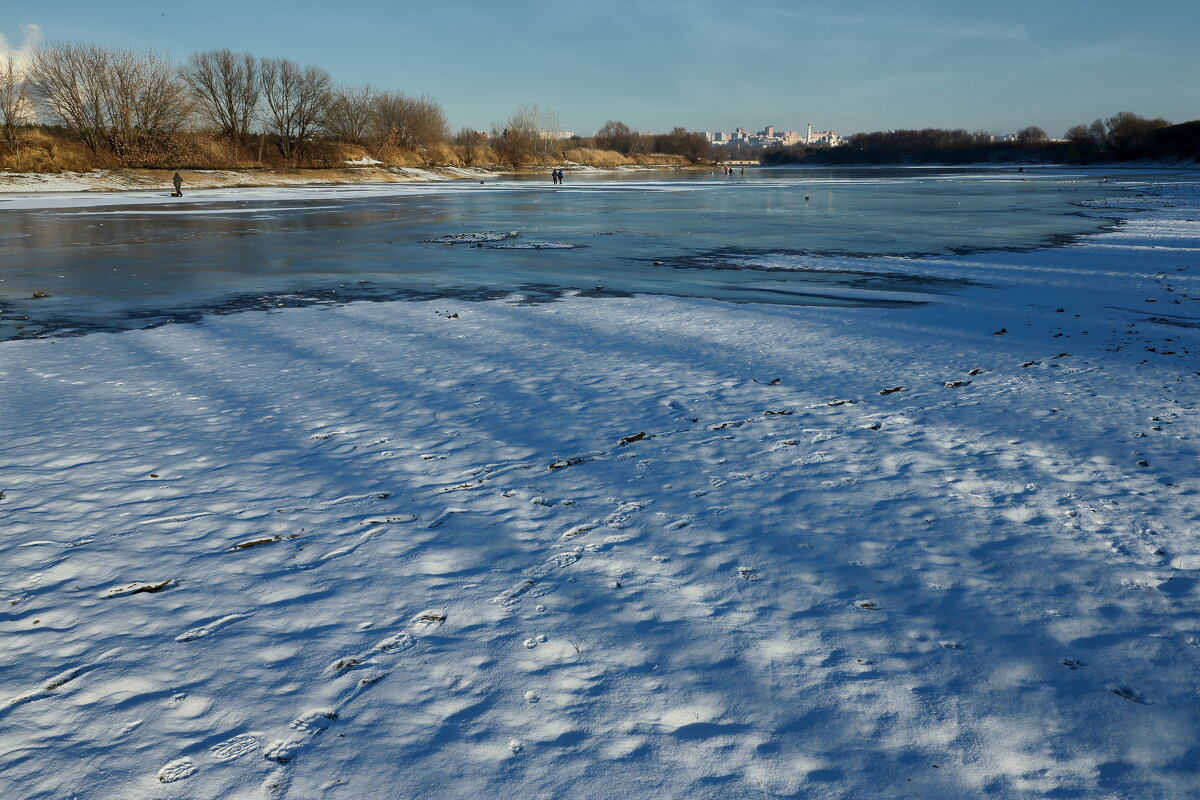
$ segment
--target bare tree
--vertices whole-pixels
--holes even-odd
[[[399,92],[380,92],[374,97],[371,126],[371,137],[377,148],[381,149],[386,146],[415,149],[427,148],[448,138],[448,128],[445,116],[440,104],[428,96],[413,97]]]
[[[39,47],[33,51],[29,75],[29,85],[32,92],[47,110],[52,118],[65,126],[93,152],[98,152],[107,142],[106,77],[109,66],[109,52],[95,45],[66,43]]]
[[[259,62],[259,73],[265,105],[265,121],[268,132],[274,136],[281,155],[287,159],[303,155],[325,115],[331,92],[332,80],[328,72],[316,66],[301,66],[287,59],[264,59]]]
[[[108,54],[109,67],[105,81],[109,144],[114,153],[128,160],[145,158],[158,152],[185,123],[192,109],[190,94],[174,65],[150,51],[111,50]]]
[[[469,127],[463,127],[454,135],[453,143],[465,166],[474,166],[482,161],[486,150],[487,135]]]
[[[547,135],[559,127],[557,116],[551,111],[543,110],[536,104],[520,106],[502,126],[493,126],[493,148],[504,162],[516,167],[549,157],[553,153],[556,142]]]
[[[26,80],[23,74],[18,72],[13,59],[0,55],[0,128],[3,132],[3,137],[11,149],[16,149],[17,129],[31,120],[31,109]]]
[[[366,143],[371,130],[376,94],[373,88],[368,85],[340,87],[332,92],[323,123],[324,128],[328,134],[340,140],[351,144],[362,145]]]
[[[630,154],[638,150],[642,137],[631,129],[624,122],[609,120],[595,135],[596,145],[601,148],[625,154]]]
[[[1157,129],[1169,126],[1170,122],[1162,118],[1147,119],[1132,112],[1124,111],[1107,118],[1103,124],[1104,132],[1103,141],[1115,158],[1122,159],[1137,155],[1145,143],[1150,133]]]
[[[695,132],[688,132],[684,127],[676,127],[670,133],[656,136],[655,141],[655,152],[683,155],[690,163],[697,163],[710,157],[713,149],[703,135]]]
[[[122,49],[107,49],[96,45],[67,43],[38,47],[33,54],[29,76],[30,89],[55,119],[67,127],[95,153],[106,147],[127,161],[141,159],[158,152],[184,123],[190,110],[190,99],[173,65],[150,51],[138,52]]]
[[[246,142],[261,96],[260,78],[256,58],[249,54],[238,54],[226,49],[193,53],[182,70],[182,74],[195,99],[198,108],[211,124],[223,134],[238,142]]]
[[[1037,126],[1029,126],[1017,132],[1016,137],[1019,144],[1024,147],[1031,147],[1039,145],[1045,142],[1047,138],[1045,131],[1041,128]]]

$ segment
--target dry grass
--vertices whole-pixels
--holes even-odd
[[[691,166],[691,162],[684,156],[675,154],[638,154],[632,157],[636,164],[643,166],[656,166],[660,165],[683,166]]]
[[[67,171],[85,172],[104,165],[84,145],[35,128],[18,131],[16,146],[12,147],[6,144],[0,144],[0,168],[5,171],[55,173]]]
[[[687,161],[683,156],[662,154],[642,154],[626,155],[613,151],[588,148],[574,148],[563,151],[562,159],[587,166],[599,168],[612,168],[624,166],[687,165]]]
[[[187,132],[179,134],[157,151],[141,153],[121,161],[110,154],[94,153],[61,130],[36,127],[19,130],[16,148],[0,142],[0,171],[40,173],[86,172],[98,169],[121,169],[138,181],[143,177],[158,182],[157,171],[194,170],[263,170],[290,175],[298,181],[303,174],[316,181],[322,174],[344,171],[347,161],[360,161],[365,157],[382,161],[382,167],[507,167],[494,149],[483,143],[466,146],[441,143],[422,149],[388,147],[378,150],[326,140],[314,141],[305,156],[292,162],[285,161],[274,146],[258,139],[242,144],[208,132]],[[640,154],[629,156],[612,151],[588,148],[572,148],[549,156],[541,156],[525,166],[535,168],[569,161],[586,166],[608,169],[624,166],[687,165],[682,156],[659,154]]]
[[[609,168],[632,165],[636,163],[629,157],[616,152],[586,148],[574,148],[563,151],[562,156],[564,160],[599,168]]]

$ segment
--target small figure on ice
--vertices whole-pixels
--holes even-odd
[[[182,197],[182,185],[183,181],[179,173],[177,171],[173,177],[172,182],[175,190],[172,196],[177,197]]]

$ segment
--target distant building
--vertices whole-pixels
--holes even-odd
[[[574,132],[568,131],[540,131],[539,133],[541,138],[545,140],[561,140],[570,139],[575,136]]]
[[[768,125],[751,135],[745,127],[739,127],[733,133],[715,132],[705,132],[704,137],[711,144],[724,146],[733,143],[746,144],[751,146],[765,148],[781,146],[793,146],[803,144],[812,144],[834,146],[841,142],[835,131],[814,132],[810,123],[805,136],[796,131],[780,131],[773,125]]]
[[[824,131],[813,132],[809,134],[808,145],[818,144],[832,147],[840,144],[842,140],[834,130]]]

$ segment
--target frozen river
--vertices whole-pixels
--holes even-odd
[[[1113,195],[1136,176],[1061,169],[1018,170],[1012,167],[987,169],[883,168],[751,168],[744,174],[657,172],[569,177],[561,188],[542,178],[368,186],[196,191],[176,200],[164,192],[0,196],[0,336],[7,338],[144,327],[197,319],[202,313],[368,299],[451,297],[473,299],[504,297],[538,303],[572,293],[604,295],[644,293],[750,302],[813,305],[892,305],[919,302],[930,293],[954,290],[956,281],[861,267],[862,256],[960,255],[976,251],[1037,248],[1100,230],[1112,221],[1077,204]]]

